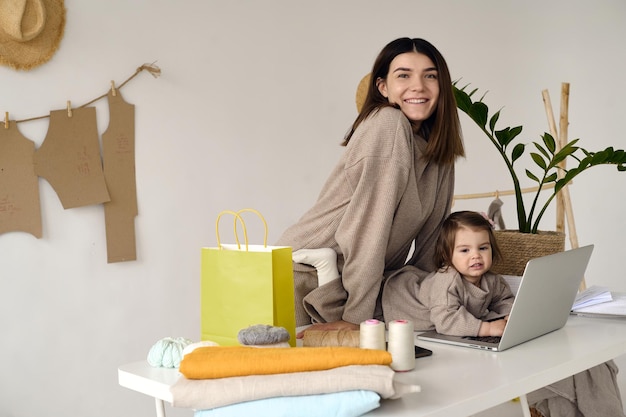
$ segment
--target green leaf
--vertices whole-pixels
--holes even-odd
[[[552,174],[546,177],[544,181],[544,183],[549,183],[554,182],[556,181],[558,177],[557,173],[552,173]]]
[[[547,149],[548,149],[553,155],[556,150],[556,144],[554,138],[548,133],[544,133],[543,137],[543,141]]]
[[[556,154],[555,154],[551,161],[550,166],[552,167],[556,166],[565,159],[572,153],[570,152],[566,152],[560,151]]]
[[[579,164],[579,169],[581,169],[581,171],[585,169],[589,166],[590,166],[591,160],[591,155],[589,155],[581,160]]]
[[[463,91],[465,91],[466,88],[469,87],[470,83],[469,83],[465,85],[460,89]],[[456,86],[456,83],[455,84]]]
[[[527,169],[526,168],[526,173],[527,177],[528,177],[538,183],[540,183],[540,180],[531,172]]]
[[[547,165],[545,161],[542,156],[537,153],[532,152],[531,155],[532,158],[537,165],[545,171],[547,169]]]
[[[515,146],[512,152],[512,162],[514,162],[520,157],[521,157],[524,152],[525,148],[525,144],[520,143]]]
[[[554,192],[555,194],[559,191],[573,179],[580,171],[573,170],[569,170],[563,178],[559,179],[555,184],[555,188]]]
[[[575,146],[579,139],[575,139],[566,144],[560,151],[572,149],[572,152],[574,152],[579,149],[579,148]]]
[[[490,131],[493,133],[495,129],[495,126],[498,120],[500,115],[500,111],[497,111],[491,118],[489,124]]]
[[[502,148],[506,147],[507,145],[510,141],[510,128],[508,127],[501,130],[493,132]]]
[[[471,106],[468,113],[473,120],[481,127],[485,127],[487,123],[488,115],[488,106],[481,102],[474,102]]]
[[[607,157],[607,156],[606,152],[602,151],[601,151],[594,154],[593,155],[591,161],[591,165],[597,165],[602,164],[606,161]]]
[[[468,113],[472,103],[470,97],[464,91],[454,87],[454,93],[456,101],[457,107],[458,108],[463,111],[463,112]]]
[[[517,126],[510,129],[510,133],[511,135],[510,140],[512,140],[516,137],[522,132],[523,128],[522,126]]]
[[[621,163],[626,162],[626,152],[623,150],[619,149],[613,153],[612,162],[615,163]]]
[[[538,143],[534,142],[535,147],[542,153],[545,158],[550,159],[551,157],[551,155]]]
[[[608,148],[605,150],[609,153],[608,162],[616,164],[618,164],[626,161],[626,155],[623,150],[613,150],[613,148]]]
[[[554,155],[552,159],[551,164],[552,167],[557,165],[564,160],[569,156],[573,155],[579,148],[574,146],[570,146],[570,144],[568,144],[560,150],[555,154]]]

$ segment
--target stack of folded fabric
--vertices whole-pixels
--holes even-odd
[[[420,391],[420,386],[403,384],[393,380],[395,372],[389,367],[393,359],[387,351],[346,347],[312,347],[280,348],[270,347],[261,349],[248,346],[210,346],[197,348],[186,354],[180,364],[181,377],[171,388],[174,406],[196,409],[195,417],[223,417],[251,415],[258,417],[301,416],[326,416],[357,417],[380,406],[380,398],[389,399],[398,398],[407,393]]]

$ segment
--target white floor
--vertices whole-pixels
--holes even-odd
[[[510,401],[475,415],[472,417],[521,417],[523,416],[521,407],[519,402]],[[615,361],[620,370],[618,374],[618,383],[621,392],[625,413],[626,411],[626,356],[620,356]]]

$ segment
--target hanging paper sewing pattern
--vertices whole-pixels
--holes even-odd
[[[112,88],[108,94],[109,112],[109,126],[102,136],[104,175],[111,200],[104,205],[107,245],[107,258],[109,263],[136,260],[136,244],[134,220],[138,213],[136,191],[135,166],[135,109],[134,105],[127,103],[116,89]]]
[[[65,209],[99,204],[110,200],[103,174],[96,120],[96,109],[92,107],[69,110],[55,110],[50,112],[50,123],[47,134],[41,146],[35,153],[35,172],[49,182],[56,192],[62,204]]]
[[[0,128],[0,233],[15,231],[21,231],[29,233],[39,239],[42,235],[42,227],[38,178],[34,171],[33,156],[35,149],[35,144],[20,133],[14,121],[5,120],[5,126]]]
[[[38,177],[44,178],[52,186],[65,209],[98,204],[104,204],[108,263],[136,260],[136,244],[134,220],[138,213],[137,204],[135,170],[135,106],[125,102],[119,93],[120,89],[142,71],[146,70],[156,78],[162,71],[153,64],[144,64],[136,69],[135,73],[115,89],[114,81],[109,92],[77,108],[72,108],[69,100],[67,109],[51,111],[49,115],[9,122],[7,112],[5,118],[5,129],[0,130],[0,234],[10,231],[25,231],[38,238],[42,238],[42,227]],[[36,150],[34,142],[22,136],[17,128],[17,123],[40,119],[48,117],[50,122],[46,136],[40,148]],[[109,125],[102,137],[102,152],[101,156],[95,108],[87,106],[105,97],[109,98]]]

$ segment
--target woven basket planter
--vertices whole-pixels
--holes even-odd
[[[559,252],[565,251],[565,233],[553,231],[540,231],[536,234],[526,233],[521,233],[516,230],[496,230],[495,233],[496,240],[502,253],[502,260],[495,263],[492,268],[493,272],[504,275],[512,275],[519,276],[523,275],[526,264],[531,259]]]

